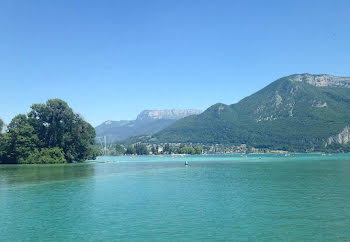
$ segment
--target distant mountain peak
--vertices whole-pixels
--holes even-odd
[[[332,75],[324,74],[315,75],[307,73],[303,74],[297,74],[287,77],[290,81],[299,82],[305,82],[311,85],[318,87],[337,87],[350,88],[350,77],[340,77]]]
[[[185,110],[169,109],[171,110],[145,110],[141,112],[138,116],[136,120],[127,120],[113,121],[109,120],[104,122],[100,125],[95,128],[98,139],[105,136],[107,137],[108,142],[113,142],[122,140],[128,138],[132,136],[145,135],[150,135],[162,130],[169,126],[177,120],[191,115],[200,114],[202,111],[193,109]]]
[[[162,119],[175,120],[180,119],[186,117],[190,115],[196,115],[201,113],[202,111],[201,110],[191,109],[184,109],[186,110],[178,109],[170,109],[168,110],[145,110],[140,113],[137,117],[137,120],[158,120]]]

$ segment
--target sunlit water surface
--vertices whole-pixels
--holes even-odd
[[[151,240],[155,241],[192,240],[282,241],[339,241],[350,240],[350,155],[323,156],[316,155],[294,155],[287,157],[280,155],[248,155],[247,159],[237,155],[229,156],[137,157],[101,157],[95,162],[80,164],[54,165],[0,165],[0,241],[78,241]],[[183,164],[188,160],[189,166]]]

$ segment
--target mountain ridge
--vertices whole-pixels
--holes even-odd
[[[186,117],[190,115],[196,115],[201,113],[202,112],[201,110],[193,109],[167,109],[165,110],[145,110],[140,113],[137,117],[136,120],[141,120],[150,119],[154,120],[165,119],[176,119],[174,120],[180,119]]]
[[[192,109],[169,109],[165,110],[145,110],[140,113],[135,120],[124,120],[116,121],[108,120],[99,125],[95,127],[97,141],[106,135],[108,142],[115,142],[123,140],[128,138],[132,136],[147,135],[151,135],[167,127],[173,123],[177,120],[190,115],[196,115],[202,112],[200,110]]]
[[[332,145],[343,149],[338,142],[327,143],[328,138],[339,135],[350,123],[350,77],[339,77],[326,74],[316,75],[306,74],[296,74],[280,78],[258,91],[234,104],[229,105],[220,103],[215,104],[197,116],[187,117],[176,122],[167,128],[155,134],[152,138],[158,142],[211,143],[247,144],[253,147],[262,148],[302,151],[323,150]]]

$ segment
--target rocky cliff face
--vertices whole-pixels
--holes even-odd
[[[202,113],[200,112],[202,111],[193,109],[187,110],[181,110],[173,109],[171,110],[146,110],[142,112],[137,116],[137,120],[155,120],[166,119],[175,120],[179,119],[192,115],[196,115]]]
[[[350,139],[350,127],[348,126],[346,126],[340,133],[334,136],[329,137],[327,141],[327,145],[329,145],[333,143],[341,144],[345,144],[349,143]]]
[[[319,87],[337,87],[350,88],[350,77],[339,77],[331,75],[321,75],[301,74],[296,74],[298,75],[294,75],[290,76],[290,80],[293,81],[301,82],[305,82],[314,86]]]

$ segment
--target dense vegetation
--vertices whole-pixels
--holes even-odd
[[[327,138],[339,134],[344,128],[350,124],[350,89],[345,87],[315,86],[303,81],[291,81],[289,76],[278,80],[256,93],[232,105],[218,104],[214,105],[201,114],[188,117],[178,121],[168,128],[147,139],[155,143],[159,142],[186,143],[227,144],[244,144],[261,149],[297,151],[350,151],[350,146],[346,144],[335,144],[327,145]]]
[[[127,147],[126,150],[125,154],[128,155],[148,155],[149,153],[149,152],[145,144],[137,143],[137,144],[130,146]]]
[[[92,147],[95,140],[95,129],[79,115],[74,113],[72,109],[64,101],[57,99],[52,99],[43,104],[35,104],[31,106],[31,111],[27,114],[22,114],[15,116],[8,126],[6,132],[0,135],[0,163],[8,163],[12,164],[21,163],[55,163],[78,162],[88,159],[93,159],[97,156]]]
[[[203,148],[202,146],[198,146],[192,147],[182,146],[184,147],[181,147],[175,150],[175,153],[178,154],[189,154],[193,155],[198,154],[202,154],[203,152]]]

